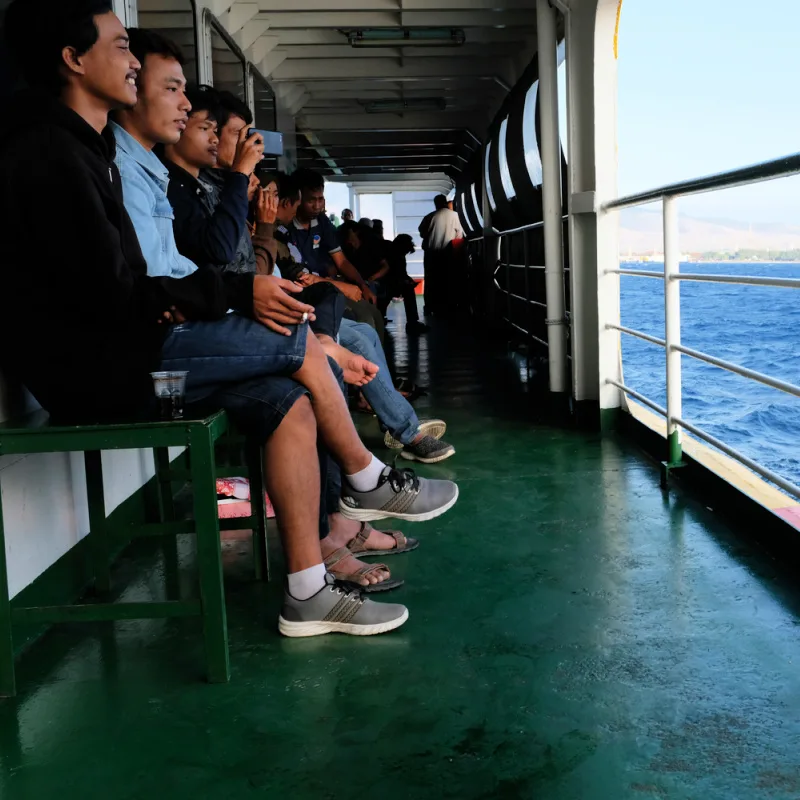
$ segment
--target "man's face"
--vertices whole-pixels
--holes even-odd
[[[353,212],[351,211],[345,211],[343,214],[343,221],[352,221],[353,219]]]
[[[136,75],[141,66],[128,47],[128,38],[125,28],[112,11],[93,17],[98,31],[98,40],[84,55],[71,58],[70,70],[81,76],[81,83],[89,93],[108,103],[110,109],[132,108],[137,102]]]
[[[184,92],[186,83],[181,65],[174,59],[150,53],[146,58],[138,79],[139,91],[138,103],[130,113],[131,120],[142,137],[155,144],[177,144],[187,126],[188,116],[191,106]]]
[[[281,200],[278,207],[277,217],[281,224],[286,225],[292,222],[296,215],[300,204],[300,199],[298,199],[291,201],[287,199]]]
[[[308,221],[317,217],[323,212],[325,207],[324,189],[322,188],[311,190],[305,189],[302,193],[302,199],[298,213],[301,219]]]
[[[185,129],[181,135],[179,141],[174,147],[175,152],[184,160],[196,168],[214,168],[217,163],[219,140],[216,131],[218,123],[208,118],[208,111],[204,110],[190,115]]]
[[[229,169],[233,166],[240,134],[242,129],[247,125],[246,121],[242,118],[235,115],[231,115],[225,125],[219,133],[219,143],[218,166]]]

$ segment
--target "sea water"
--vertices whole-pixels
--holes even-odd
[[[681,281],[681,336],[683,345],[800,386],[800,289]],[[682,359],[683,418],[796,484],[800,484],[800,398],[766,386],[684,355]],[[664,338],[664,282],[649,278],[621,276],[621,325]],[[665,349],[622,333],[624,382],[662,406],[666,406]],[[764,263],[681,263],[681,272],[760,276],[800,279],[800,264]],[[622,264],[623,268],[663,270],[663,264]]]

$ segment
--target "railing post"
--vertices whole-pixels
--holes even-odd
[[[543,214],[545,247],[545,270],[550,392],[562,394],[568,391],[566,355],[566,329],[564,277],[563,232],[561,185],[561,158],[558,112],[557,55],[557,30],[555,9],[545,0],[537,0],[536,9],[540,107]]]
[[[680,282],[677,278],[680,267],[680,253],[677,198],[673,196],[664,196],[663,201],[665,322],[668,456],[663,477],[666,482],[670,469],[682,465],[681,430],[674,420],[682,418],[681,353],[674,347],[681,344]]]

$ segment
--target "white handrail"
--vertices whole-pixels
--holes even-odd
[[[696,194],[780,178],[789,176],[800,172],[800,154],[794,154],[770,161],[708,176],[672,184],[614,200],[603,205],[604,210],[615,210],[653,202],[664,198]]]
[[[672,279],[697,282],[726,283],[760,286],[767,286],[800,289],[800,279],[784,278],[772,278],[764,276],[707,275],[700,273],[682,273],[673,277]]]
[[[616,330],[652,343],[666,348],[666,340],[649,335],[637,330],[610,323],[606,324],[606,328]]]
[[[615,386],[624,392],[642,403],[658,413],[662,416],[667,417],[667,410],[645,396],[617,381],[609,378],[606,382]]]
[[[652,278],[659,278],[663,280],[664,276],[664,271],[633,270],[618,268],[610,268],[605,270],[605,274],[613,274],[637,276]]]

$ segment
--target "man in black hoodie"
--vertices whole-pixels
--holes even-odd
[[[239,309],[241,326],[250,323],[253,336],[275,320],[274,294],[265,277],[223,274],[213,269],[198,270],[184,278],[150,277],[122,199],[119,174],[114,164],[114,140],[106,129],[109,111],[136,105],[139,63],[129,50],[127,34],[106,0],[14,0],[5,16],[5,40],[31,90],[19,98],[11,118],[26,120],[26,126],[6,126],[0,148],[0,234],[5,250],[0,268],[0,365],[23,381],[50,413],[92,419],[111,413],[141,412],[151,394],[147,372],[159,364],[164,341],[198,339],[196,328],[228,320],[226,309]],[[418,512],[431,519],[455,503],[449,484],[422,481],[378,464],[355,436],[340,390],[321,349],[301,326],[291,326],[290,338],[307,341],[281,372],[300,383],[278,427],[267,440],[267,472],[289,563],[288,585],[279,624],[282,632],[295,637],[336,631],[367,636],[401,626],[409,616],[403,606],[377,604],[334,586],[322,565],[317,529],[319,481],[316,447],[316,424],[348,475],[348,492],[361,520],[397,516],[393,509],[402,507],[406,519]],[[42,188],[57,179],[68,197],[48,219],[48,235],[30,242],[42,220]],[[240,397],[259,394],[269,376],[254,376],[238,384]],[[233,370],[242,352],[229,340]],[[243,419],[258,436],[258,422],[244,413]],[[433,501],[440,507],[432,514],[420,505]],[[305,387],[316,397],[313,411]],[[189,320],[173,327],[172,318]],[[209,353],[218,363],[224,353]]]

